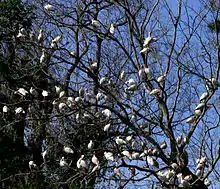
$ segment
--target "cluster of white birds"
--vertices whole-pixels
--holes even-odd
[[[199,159],[198,158],[196,162],[197,164],[196,170],[197,168],[196,175],[199,177],[201,177],[204,171],[205,165],[207,161],[207,157],[205,156],[203,157]]]
[[[153,37],[151,37],[151,31],[150,33],[149,31],[148,36],[144,41],[143,45],[143,49],[139,52],[141,53],[145,53],[146,54],[151,51],[151,45],[152,43],[157,41],[157,39]]]

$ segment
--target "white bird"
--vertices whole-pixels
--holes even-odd
[[[49,12],[52,11],[53,11],[53,6],[50,4],[46,4],[44,7],[45,10]]]
[[[162,149],[166,149],[167,147],[167,145],[165,141],[161,143],[160,148]]]
[[[45,161],[46,153],[47,155],[47,151],[46,149],[43,153],[42,151],[42,156],[44,161]]]
[[[58,48],[58,44],[55,42],[51,42],[50,48],[51,47],[53,49],[57,49]]]
[[[69,147],[64,146],[63,151],[64,149],[64,152],[68,153],[72,153],[73,155],[74,151]]]
[[[37,90],[32,87],[31,87],[29,91],[30,93],[31,94],[35,96],[39,95],[38,94]]]
[[[207,92],[205,92],[201,95],[200,100],[201,102],[206,99],[209,95],[209,93]]]
[[[102,111],[102,114],[108,118],[112,117],[111,116],[111,111],[108,109],[106,109]]]
[[[195,110],[201,109],[206,105],[204,104],[206,103],[202,102],[200,103],[196,106]]]
[[[127,80],[125,83],[129,85],[133,85],[137,83],[135,81],[132,77],[131,79]]]
[[[106,83],[107,79],[107,77],[102,77],[99,82],[101,86]]]
[[[45,53],[45,49],[42,49],[42,54],[40,58],[40,62],[41,64],[45,61],[46,57]]]
[[[160,83],[164,81],[166,77],[163,75],[157,78],[157,82]]]
[[[48,95],[48,93],[45,89],[44,91],[43,89],[42,94],[43,97],[47,97]]]
[[[147,75],[151,74],[150,73],[150,68],[148,67],[144,64],[144,70]]]
[[[200,169],[200,170],[204,168],[204,164],[200,163],[199,163],[196,168],[197,170]]]
[[[90,67],[92,71],[93,71],[97,70],[98,66],[98,64],[99,63],[95,62],[91,64]]]
[[[207,157],[205,156],[200,159],[200,163],[204,163],[202,164],[206,163],[207,159]]]
[[[7,106],[3,106],[3,113],[7,113],[8,111],[8,107]]]
[[[23,96],[26,96],[27,93],[28,95],[28,91],[23,88],[19,88],[18,91],[15,92],[15,94],[19,94]]]
[[[66,104],[64,103],[60,103],[58,107],[60,109],[58,110],[63,110],[66,106]]]
[[[115,140],[116,142],[116,144],[121,145],[126,144],[126,141],[122,139],[118,136],[117,136]]]
[[[137,89],[137,85],[136,84],[132,84],[134,85],[131,85],[124,90],[126,91],[135,91]]]
[[[171,166],[174,170],[178,169],[178,164],[176,163],[172,163]]]
[[[156,156],[159,154],[159,151],[156,147],[155,149],[153,149],[152,153],[155,157]]]
[[[56,44],[61,42],[62,40],[62,35],[61,35],[59,36],[58,36],[52,40],[52,43],[56,43]]]
[[[61,90],[61,88],[57,86],[55,86],[55,90],[57,94],[59,94]]]
[[[149,45],[157,40],[156,38],[152,38],[151,35],[151,31],[150,33],[149,31],[148,36],[149,37],[145,38],[143,46],[145,47],[149,46]]]
[[[104,131],[107,132],[109,131],[111,124],[110,123],[104,126]]]
[[[67,100],[69,102],[74,103],[75,99],[72,97],[68,97]]]
[[[83,101],[84,100],[80,97],[76,97],[75,100],[75,102],[79,103]]]
[[[81,156],[77,162],[77,168],[80,169],[88,169],[88,167],[85,160],[83,160],[84,156],[85,155],[81,155]]]
[[[186,122],[186,123],[191,124],[195,122],[196,118],[195,117],[191,117],[187,119]]]
[[[88,149],[92,149],[94,147],[94,143],[91,139],[90,142],[88,144]]]
[[[182,135],[178,136],[176,140],[178,145],[182,144]]]
[[[137,152],[133,152],[132,155],[131,155],[133,160],[137,160],[140,156],[141,155]]]
[[[199,116],[203,113],[202,112],[200,109],[196,109],[194,112],[194,115]]]
[[[198,169],[196,172],[196,174],[198,177],[202,176],[202,172],[203,170],[202,169]]]
[[[37,39],[40,44],[43,40],[43,30],[41,28],[38,36]]]
[[[66,166],[68,166],[67,162],[65,160],[63,156],[60,161],[60,165],[61,167]]]
[[[207,177],[204,181],[204,183],[206,186],[210,186],[211,183],[209,179],[208,181]]]
[[[99,93],[101,92],[97,93],[96,98],[97,101],[99,101],[104,97],[103,93]]]
[[[106,160],[110,161],[114,161],[114,157],[112,152],[104,152],[104,157],[105,155]]]
[[[25,113],[25,112],[22,107],[17,108],[15,110],[15,114]]]
[[[29,168],[32,169],[37,167],[37,165],[33,162],[35,161],[29,161]]]
[[[129,159],[132,159],[130,152],[126,150],[125,150],[123,151],[122,152],[123,156]]]
[[[169,179],[175,175],[175,171],[173,170],[169,170],[167,171],[166,172],[166,178]]]
[[[152,157],[151,156],[147,156],[147,163],[153,166],[154,165],[154,161]]]
[[[146,54],[150,52],[152,50],[148,47],[144,47],[140,52],[140,55],[142,53]]]
[[[141,158],[146,156],[148,153],[148,151],[147,150],[143,150],[145,151],[141,153],[139,157]]]
[[[112,24],[111,23],[110,28],[109,30],[112,35],[114,35],[115,27],[114,29],[114,24]]]
[[[99,164],[95,166],[94,167],[91,172],[92,173],[96,171],[100,170],[100,168],[101,168]]]
[[[94,27],[99,28],[100,26],[100,24],[98,20],[92,20],[92,23],[91,23]]]
[[[18,35],[15,37],[20,38],[25,38],[25,34],[26,32],[24,28],[21,28],[19,31]]]
[[[150,95],[155,95],[161,92],[161,90],[159,89],[153,89],[150,93]]]
[[[95,154],[93,154],[92,161],[93,164],[98,165],[99,165],[99,161],[97,157],[96,158]]]
[[[65,91],[61,91],[59,94],[59,98],[61,98],[65,96]]]
[[[123,81],[125,81],[125,79],[126,75],[124,71],[122,71],[120,75],[120,79]]]
[[[144,81],[146,77],[146,74],[143,68],[144,67],[140,67],[139,71],[138,72],[139,76],[141,81]]]
[[[126,137],[126,142],[130,142],[131,141],[133,136],[131,135]]]

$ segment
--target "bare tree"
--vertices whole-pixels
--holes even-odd
[[[29,166],[32,180],[46,182],[49,189],[54,187],[63,188],[93,188],[114,183],[113,188],[125,188],[136,184],[146,188],[206,188],[210,187],[214,188],[219,185],[219,164],[220,150],[219,127],[219,76],[220,64],[219,60],[218,9],[213,7],[214,3],[198,1],[195,8],[193,3],[181,0],[171,3],[165,0],[159,1],[134,0],[106,1],[97,0],[55,1],[48,4],[43,1],[34,0],[38,17],[33,25],[33,39],[23,41],[30,46],[27,57],[32,63],[30,69],[34,68],[33,82],[16,84],[21,111],[15,113],[17,117],[23,115],[25,129],[31,132],[22,131],[27,140],[26,144],[32,155],[29,160]],[[8,102],[4,104],[11,109],[16,107]],[[32,88],[26,92],[20,90]],[[2,116],[8,115],[6,110]]]

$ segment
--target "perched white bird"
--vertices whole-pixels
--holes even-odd
[[[147,163],[153,166],[154,165],[154,161],[152,157],[151,156],[147,156]]]
[[[149,37],[145,38],[143,46],[145,47],[149,46],[149,45],[157,40],[156,38],[152,38],[151,35],[151,31],[150,33],[149,31],[148,36]]]
[[[118,136],[117,136],[115,140],[116,142],[116,144],[121,145],[126,144],[126,141],[125,141]]]
[[[131,135],[126,137],[126,142],[130,142],[131,141],[133,136]]]
[[[108,118],[112,117],[111,116],[111,111],[108,109],[106,109],[102,111],[102,114]]]
[[[91,139],[90,142],[88,144],[88,149],[92,149],[94,147],[94,143]]]
[[[69,147],[64,146],[63,151],[64,149],[64,152],[68,153],[72,153],[73,155],[74,151]]]
[[[65,91],[61,91],[59,94],[59,98],[61,98],[65,96]]]
[[[61,167],[66,166],[68,166],[67,162],[65,160],[63,156],[60,161],[60,165]]]
[[[157,78],[157,82],[160,83],[166,80],[164,79],[167,78],[163,75]]]
[[[207,177],[204,181],[204,183],[206,186],[210,186],[211,183],[209,179],[208,181]]]
[[[25,38],[25,36],[26,32],[24,28],[21,28],[19,31],[18,35],[15,37],[20,38]]]
[[[42,151],[42,156],[44,161],[45,161],[46,153],[47,155],[47,151],[46,149],[43,153]]]
[[[196,109],[194,112],[194,115],[199,116],[203,113],[202,112],[200,109]]]
[[[99,165],[99,161],[97,157],[96,158],[95,154],[93,154],[92,161],[93,164],[98,165]]]
[[[133,160],[137,160],[140,156],[141,155],[137,152],[133,152],[132,155],[131,155]]]
[[[110,29],[109,30],[112,35],[113,35],[115,30],[114,25],[115,24],[111,24],[110,27]]]
[[[62,109],[66,108],[66,104],[64,103],[60,103],[58,107],[59,109],[60,110],[64,110]]]
[[[15,110],[15,114],[25,113],[25,112],[22,107],[17,108]]]
[[[40,44],[43,40],[43,31],[44,30],[40,29],[39,34],[37,38],[37,39]]]
[[[123,81],[125,81],[125,79],[126,75],[124,71],[122,71],[120,75],[120,79]]]
[[[125,91],[133,91],[137,90],[137,85],[135,84],[131,85],[129,87],[125,88]]]
[[[160,148],[162,149],[166,149],[167,147],[167,145],[165,141],[161,143]]]
[[[146,74],[143,68],[144,67],[141,67],[138,72],[139,76],[141,81],[144,81],[146,77]]]
[[[47,97],[48,95],[48,93],[45,89],[44,91],[43,89],[42,94],[43,97]]]
[[[204,104],[206,103],[202,102],[200,103],[196,106],[195,110],[201,109],[206,105]]]
[[[172,163],[171,166],[174,170],[178,169],[178,164],[176,163]]]
[[[45,49],[42,49],[42,54],[40,58],[40,62],[41,64],[45,61],[46,57],[45,53]]]
[[[73,97],[69,97],[68,96],[67,101],[70,102],[74,103],[75,99]]]
[[[195,117],[191,117],[187,119],[186,122],[186,123],[191,124],[195,122],[196,120],[196,118]]]
[[[98,20],[92,20],[92,23],[91,23],[94,27],[99,28],[100,26],[100,24]]]
[[[101,86],[106,83],[107,79],[107,77],[102,77],[99,82]]]
[[[161,92],[161,90],[159,89],[153,89],[150,93],[150,95],[155,95]]]
[[[3,106],[3,113],[7,113],[8,111],[8,107],[7,106]]]
[[[93,71],[97,70],[98,66],[98,64],[99,63],[95,62],[91,64],[90,67],[92,71]]]
[[[178,145],[182,144],[182,135],[178,136],[176,140]]]
[[[85,155],[81,155],[81,156],[77,162],[77,168],[80,169],[88,169],[88,167],[85,160],[83,160],[84,156]]]
[[[128,80],[125,82],[125,83],[129,85],[131,85],[136,84],[135,80],[132,78]]]
[[[94,167],[91,172],[92,173],[96,171],[100,170],[100,168],[101,168],[99,164],[95,166]]]
[[[52,43],[60,43],[62,40],[62,35],[55,37],[52,41]]]
[[[30,93],[31,94],[35,96],[39,95],[38,94],[37,90],[32,87],[31,87],[29,91]]]
[[[15,92],[15,94],[19,94],[23,96],[26,96],[27,93],[28,95],[28,91],[23,88],[19,88],[18,91]]]
[[[114,161],[114,157],[112,152],[104,152],[104,157],[105,155],[106,160],[110,161]]]
[[[155,156],[159,155],[159,151],[156,147],[154,150],[153,148],[152,154]]]
[[[97,101],[99,101],[104,97],[103,93],[99,93],[101,92],[97,93],[96,97]]]
[[[53,6],[50,4],[46,4],[44,7],[45,10],[49,12],[53,11]]]
[[[80,97],[76,97],[75,100],[75,102],[79,103],[83,101],[84,100]]]
[[[173,170],[170,170],[166,171],[165,175],[166,173],[166,179],[169,179],[175,175],[175,171]]]
[[[107,132],[109,131],[111,124],[110,123],[104,126],[104,131]]]
[[[132,159],[130,152],[126,150],[125,150],[123,151],[122,152],[123,156],[128,159]]]
[[[202,101],[206,100],[206,99],[209,95],[209,93],[208,92],[204,92],[200,97],[200,101],[202,102]]]
[[[147,75],[151,74],[150,73],[150,68],[148,67],[144,64],[144,70]]]
[[[140,52],[140,55],[142,53],[146,54],[150,52],[152,50],[148,47],[144,47]]]
[[[37,165],[33,162],[35,161],[29,161],[29,167],[32,171],[32,169],[37,167]]]
[[[55,86],[55,90],[57,94],[59,94],[61,90],[61,88],[57,86]]]

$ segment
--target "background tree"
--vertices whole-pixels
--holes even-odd
[[[45,187],[52,188],[88,188],[101,187],[105,184],[114,182],[114,187],[122,188],[134,184],[139,184],[147,188],[207,188],[209,184],[214,187],[219,185],[219,113],[218,109],[219,81],[219,49],[218,30],[210,31],[208,23],[218,20],[218,8],[213,12],[213,4],[202,2],[196,2],[201,6],[197,8],[185,1],[177,1],[175,5],[164,1],[144,1],[137,0],[125,1],[84,1],[78,0],[73,2],[67,1],[47,3],[43,1],[34,1],[36,8],[36,18],[29,33],[33,30],[32,38],[23,33],[20,26],[15,36],[16,40],[20,40],[20,33],[24,35],[22,40],[24,51],[18,51],[15,57],[21,60],[18,68],[21,73],[20,77],[25,79],[12,86],[4,88],[12,94],[17,93],[7,101],[3,100],[0,104],[7,106],[13,112],[3,112],[3,118],[7,118],[8,124],[3,121],[2,128],[7,128],[9,124],[13,126],[11,130],[15,132],[17,128],[22,128],[20,138],[22,145],[28,147],[29,159],[29,170],[19,169],[25,175],[32,175],[26,180],[26,185],[40,181]],[[25,113],[21,111],[13,117],[16,107],[22,107]],[[20,63],[28,62],[26,71]],[[1,182],[5,184],[10,179],[6,176]],[[21,88],[27,89],[27,94],[22,94]],[[18,127],[11,123],[19,123],[23,126]],[[21,94],[15,100],[16,94]],[[17,82],[18,77],[13,76]],[[9,136],[5,131],[4,136]],[[27,137],[26,143],[23,137]]]

